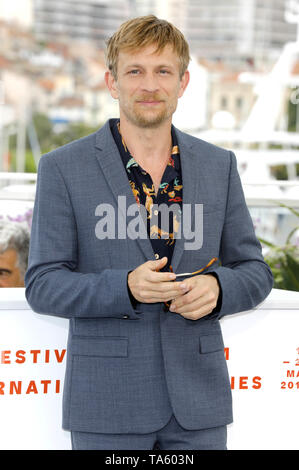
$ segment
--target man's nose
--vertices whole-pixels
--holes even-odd
[[[152,73],[146,73],[148,74],[144,74],[143,80],[141,86],[144,91],[153,92],[157,91],[159,88],[158,80],[156,74]]]

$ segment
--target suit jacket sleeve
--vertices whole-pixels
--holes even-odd
[[[28,268],[25,275],[25,296],[31,308],[38,313],[47,314],[68,318],[73,317],[114,317],[121,318],[125,315],[135,319],[140,318],[134,309],[130,299],[127,287],[127,276],[129,270],[119,269],[99,269],[99,273],[81,273],[76,271],[77,265],[77,238],[76,223],[70,198],[62,175],[53,155],[45,155],[40,159],[38,170],[36,192],[32,223]]]
[[[273,286],[273,276],[269,267],[266,263],[263,258],[261,245],[256,236],[251,217],[247,207],[237,167],[236,156],[230,151],[231,163],[228,194],[227,199],[225,220],[222,233],[220,251],[220,257],[221,265],[212,271],[217,276],[221,289],[221,305],[217,314],[219,318],[225,315],[252,309],[266,298]]]

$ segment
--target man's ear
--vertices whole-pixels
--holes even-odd
[[[111,72],[110,71],[106,71],[104,76],[106,85],[109,90],[111,95],[114,99],[118,99],[118,93],[116,81]]]
[[[190,74],[188,70],[186,70],[182,78],[181,79],[180,83],[179,98],[183,95],[187,87],[190,80]]]

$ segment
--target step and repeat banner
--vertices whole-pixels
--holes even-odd
[[[234,421],[228,428],[228,450],[281,449],[299,451],[299,294],[273,290],[267,300],[255,310],[225,317],[221,322],[225,345],[224,351],[230,376],[233,399]],[[20,449],[31,450],[71,449],[70,433],[61,428],[63,382],[65,369],[68,320],[36,314],[30,310],[24,298],[23,289],[4,289],[10,292],[10,299],[0,299],[0,450]],[[18,294],[15,300],[14,292]]]

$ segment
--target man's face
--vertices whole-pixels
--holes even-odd
[[[155,45],[151,45],[137,52],[126,52],[122,51],[119,53],[117,79],[115,80],[109,71],[105,77],[107,85],[113,98],[119,99],[120,116],[128,120],[130,123],[143,128],[153,128],[158,127],[166,121],[171,122],[172,116],[176,109],[178,100],[183,94],[189,81],[189,73],[187,70],[181,79],[180,74],[180,65],[179,58],[170,45],[165,46],[161,53],[157,54]]]
[[[24,281],[19,269],[17,266],[18,262],[18,255],[15,250],[9,249],[4,252],[0,254],[0,288],[11,287],[24,287]]]

